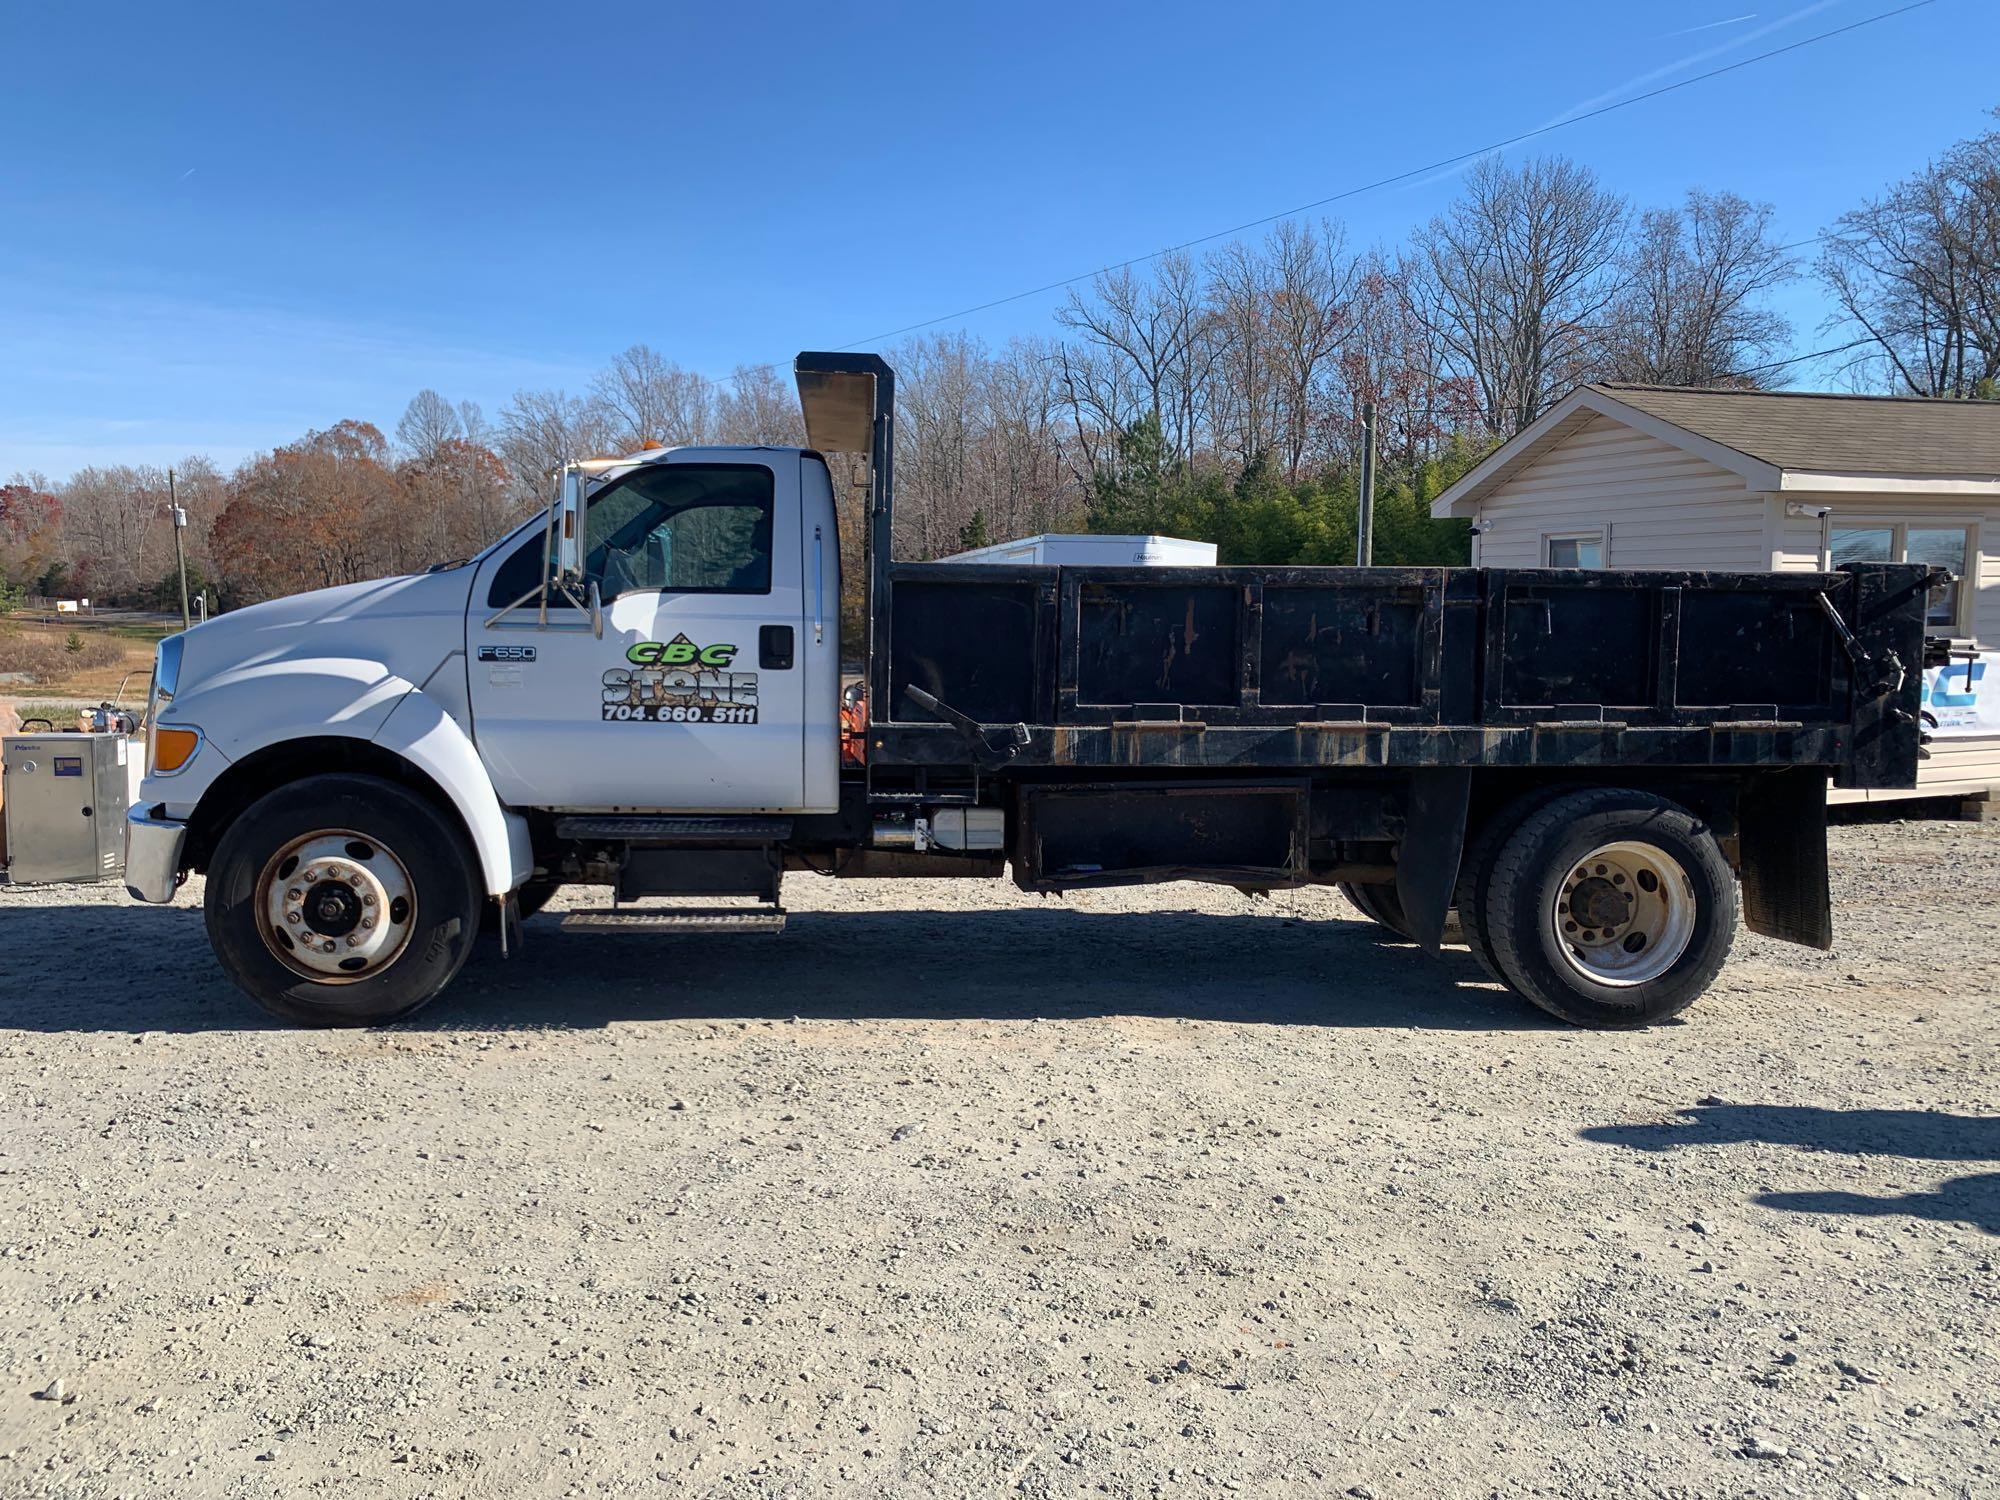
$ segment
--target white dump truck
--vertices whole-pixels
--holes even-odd
[[[1830,942],[1824,822],[1826,785],[1911,785],[1919,756],[1918,686],[1930,568],[1889,564],[1790,574],[895,562],[890,555],[894,376],[874,355],[801,354],[797,369],[811,449],[685,447],[566,468],[548,509],[462,565],[279,599],[225,615],[160,644],[147,719],[148,768],[128,823],[126,881],[139,900],[167,902],[190,872],[205,872],[206,927],[224,972],[277,1015],[313,1025],[378,1023],[413,1011],[449,983],[486,929],[509,952],[522,920],[565,883],[612,887],[611,907],[567,914],[565,928],[684,941],[782,926],[782,875],[1006,877],[1039,892],[1183,878],[1258,890],[1336,882],[1376,921],[1435,947],[1453,910],[1479,962],[1532,1002],[1581,1025],[1638,1026],[1686,1007],[1715,976],[1737,924],[1822,948]],[[823,451],[868,459],[865,675],[843,694],[836,494]]]

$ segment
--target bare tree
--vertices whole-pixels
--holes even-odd
[[[1216,444],[1239,466],[1248,465],[1279,447],[1282,422],[1272,323],[1275,311],[1272,262],[1257,247],[1237,240],[1208,256],[1207,263],[1217,389],[1209,405]]]
[[[627,451],[678,444],[700,444],[711,440],[716,394],[709,380],[664,358],[642,342],[621,352],[593,384],[593,394],[606,412],[618,446]]]
[[[1797,263],[1772,239],[1772,206],[1752,204],[1734,194],[1690,190],[1682,208],[1646,210],[1625,260],[1626,285],[1612,313],[1606,372],[1620,380],[1675,386],[1739,386],[1760,384],[1756,371],[1790,335],[1790,323],[1761,299],[1798,276]]]
[[[2000,379],[2000,130],[1958,143],[1940,160],[1839,219],[1817,267],[1839,308],[1829,325],[1851,331],[1864,348],[1856,360],[1863,374],[1886,375],[1888,384],[1915,395],[1964,397],[1991,393]]]
[[[972,452],[981,429],[980,390],[983,356],[970,337],[960,333],[914,338],[892,353],[890,361],[897,372],[896,468],[898,501],[895,519],[899,555],[924,561],[954,551],[979,505],[969,483]]]
[[[1482,420],[1491,432],[1505,437],[1526,427],[1567,391],[1596,373],[1601,363],[1605,319],[1622,286],[1617,269],[1628,220],[1623,200],[1601,189],[1591,171],[1563,158],[1538,158],[1512,170],[1496,155],[1472,166],[1463,196],[1414,235],[1414,259],[1422,274],[1411,287],[1416,304],[1437,336],[1453,372],[1468,377],[1479,392]]]
[[[165,536],[170,549],[171,539],[158,525],[165,512],[167,493],[166,471],[150,466],[90,466],[76,471],[60,489],[63,548],[80,583],[96,593],[112,596],[130,594],[159,560],[158,536]]]
[[[1205,380],[1216,354],[1212,320],[1197,270],[1186,256],[1175,253],[1161,256],[1151,277],[1143,277],[1128,267],[1095,277],[1091,301],[1073,292],[1056,320],[1105,359],[1072,359],[1070,385],[1079,429],[1087,419],[1116,430],[1146,415],[1159,424],[1170,457],[1183,462],[1194,457],[1206,397]]]
[[[1079,525],[1084,493],[1064,459],[1066,432],[1056,380],[1057,365],[1046,343],[1017,339],[986,363],[983,389],[986,432],[978,454],[981,502],[994,540],[1005,540]]]
[[[603,410],[594,404],[558,391],[517,391],[500,414],[498,447],[516,503],[547,502],[550,477],[568,461],[610,455],[616,447]]]
[[[1283,457],[1288,480],[1296,484],[1320,427],[1319,414],[1339,400],[1328,384],[1340,374],[1335,356],[1354,332],[1356,309],[1353,302],[1361,271],[1356,261],[1346,253],[1344,231],[1336,224],[1323,221],[1318,231],[1288,221],[1277,226],[1267,242],[1274,270],[1269,321],[1275,354],[1282,418]]]
[[[805,442],[803,419],[796,395],[774,367],[768,366],[739,366],[725,384],[717,403],[713,441],[759,445],[802,446]]]
[[[436,391],[428,388],[419,392],[409,403],[395,430],[396,441],[408,455],[421,460],[433,459],[447,444],[464,437],[464,426],[459,411]]]

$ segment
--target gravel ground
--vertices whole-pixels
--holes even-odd
[[[1680,1023],[1639,1034],[1582,1034],[1545,1021],[1481,978],[1462,948],[1429,960],[1366,925],[1330,890],[1258,900],[1184,885],[1048,901],[982,885],[788,881],[792,928],[782,939],[581,938],[537,918],[522,959],[484,955],[415,1023],[359,1034],[277,1030],[224,983],[204,947],[196,887],[162,910],[104,889],[0,892],[0,1493],[9,1496],[1144,1496],[2000,1495],[2000,1088],[1994,1077],[2000,824],[1874,824],[1836,829],[1839,947],[1827,956],[1744,936],[1717,988]]]

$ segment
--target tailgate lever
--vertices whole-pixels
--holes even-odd
[[[1011,759],[1032,742],[1032,735],[1026,723],[989,727],[968,715],[945,704],[933,695],[914,685],[905,685],[905,696],[918,706],[950,724],[978,750],[1003,762]]]

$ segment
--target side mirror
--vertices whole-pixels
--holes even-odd
[[[556,494],[551,511],[551,529],[553,534],[555,573],[557,580],[565,584],[579,583],[584,576],[583,533],[585,516],[582,472],[573,465],[566,465],[559,477]]]

